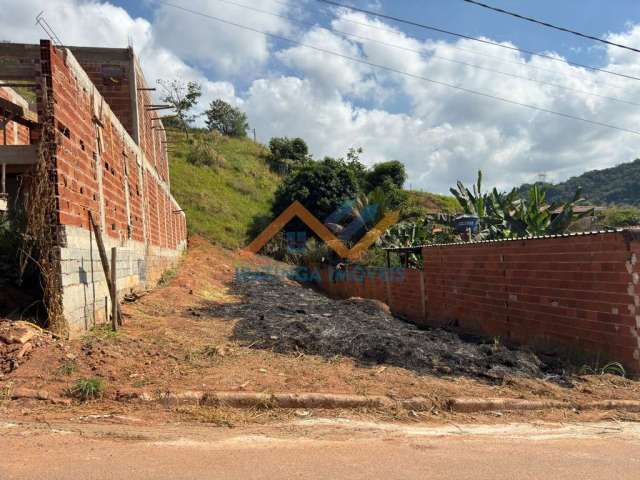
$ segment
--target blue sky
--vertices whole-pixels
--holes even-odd
[[[595,42],[536,25],[466,3],[461,0],[379,0],[374,2],[361,1],[342,2],[365,9],[372,9],[388,15],[404,18],[473,36],[487,36],[499,41],[513,41],[523,48],[535,51],[553,50],[576,62],[601,62],[602,52]],[[526,0],[522,1],[490,0],[491,5],[596,36],[603,36],[610,32],[623,31],[629,23],[640,23],[640,2],[633,0],[617,0],[609,4],[604,0]],[[118,0],[113,3],[124,8],[133,15],[152,19],[155,8],[153,0],[136,1]],[[453,37],[401,24],[389,22],[414,36],[448,40]],[[296,0],[296,4],[307,5],[310,11],[326,8],[314,0]],[[310,14],[313,20],[326,24],[327,16],[320,17]],[[218,0],[210,0],[214,5]]]
[[[635,159],[640,149],[640,135],[541,112],[545,110],[632,130],[640,130],[640,82],[460,39],[320,4],[315,0],[230,0],[282,16],[264,15],[216,0],[171,0],[180,5],[344,55],[452,85],[535,107],[527,108],[365,66],[344,59],[264,37],[170,8],[153,1],[95,0],[0,0],[0,11],[14,13],[0,19],[0,39],[18,42],[35,42],[43,35],[32,22],[40,10],[67,44],[122,47],[132,41],[150,83],[160,78],[200,81],[205,91],[199,111],[215,98],[223,98],[246,111],[260,141],[267,142],[271,136],[299,136],[305,139],[316,157],[344,155],[349,147],[362,147],[366,164],[397,158],[407,165],[411,186],[443,193],[459,179],[469,182],[481,168],[488,183],[504,188],[535,179],[540,173],[557,182],[590,169],[607,167]],[[559,58],[640,77],[640,54],[610,47],[509,17],[457,0],[353,0],[353,5],[534,51],[545,51]],[[640,2],[630,0],[534,1],[485,0],[489,4],[640,48]],[[394,48],[324,30],[313,25],[329,27],[402,47]],[[299,18],[312,25],[297,24]]]

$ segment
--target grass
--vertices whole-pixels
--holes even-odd
[[[69,376],[73,374],[76,370],[77,369],[77,365],[75,361],[71,360],[65,360],[62,365],[57,369],[58,373],[62,375]]]
[[[601,368],[597,366],[593,367],[585,364],[581,368],[579,372],[582,375],[603,375],[607,374],[620,376],[621,377],[626,378],[626,371],[622,364],[618,362],[609,362]]]
[[[170,155],[170,171],[172,192],[186,213],[189,233],[201,235],[212,242],[228,248],[244,247],[249,239],[249,232],[255,219],[269,215],[274,193],[281,178],[271,171],[265,161],[266,150],[263,146],[248,139],[231,138],[205,132],[195,131],[190,133],[190,140],[186,140],[185,135],[174,133],[170,139],[173,143]],[[216,160],[208,165],[193,165],[194,150],[203,151],[203,145],[217,153]]]
[[[83,402],[100,398],[103,396],[106,385],[103,379],[96,377],[84,379],[78,379],[69,390],[70,397],[71,396],[78,399]]]
[[[413,191],[409,191],[409,199],[410,203],[421,206],[430,213],[453,213],[460,212],[461,208],[455,197],[448,195],[444,195],[426,192],[411,190]]]
[[[170,283],[171,280],[175,277],[177,273],[177,269],[175,268],[172,268],[165,270],[161,275],[158,281],[158,286],[164,286]]]
[[[118,332],[112,330],[111,324],[104,324],[96,326],[86,334],[82,338],[82,343],[86,345],[91,345],[98,341],[107,341],[105,342],[115,341],[118,337]]]

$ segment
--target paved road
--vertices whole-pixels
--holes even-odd
[[[640,424],[585,424],[565,426],[534,425],[425,427],[312,420],[285,425],[247,429],[224,429],[209,427],[164,426],[157,427],[103,423],[68,423],[43,426],[39,424],[0,423],[0,479],[106,479],[152,479],[156,480],[215,479],[392,479],[520,479],[595,479],[638,480],[640,473]],[[105,422],[124,420],[115,418]]]

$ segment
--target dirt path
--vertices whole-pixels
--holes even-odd
[[[0,423],[0,451],[4,452],[0,468],[0,478],[24,480],[46,478],[51,480],[85,478],[110,480],[123,478],[140,479],[203,479],[207,478],[242,479],[302,478],[310,479],[425,479],[541,479],[635,479],[640,468],[640,427],[636,424],[619,423],[554,425],[550,424],[493,426],[489,425],[429,427],[405,426],[327,419],[283,423],[261,428],[217,429],[171,425],[160,427],[139,427],[135,419],[104,418],[102,423],[64,423],[34,424],[14,422]],[[119,426],[112,422],[126,422]]]
[[[544,379],[502,375],[495,378],[481,378],[464,374],[470,369],[447,373],[416,368],[404,368],[384,359],[366,364],[349,355],[316,355],[302,349],[288,348],[280,349],[274,344],[263,345],[238,336],[237,326],[247,320],[237,308],[251,303],[232,287],[234,272],[239,265],[255,267],[273,265],[271,260],[259,256],[245,257],[195,238],[179,272],[169,283],[134,302],[123,306],[126,325],[117,335],[100,328],[78,340],[55,342],[34,350],[18,369],[0,378],[0,412],[21,412],[28,405],[27,414],[64,418],[85,413],[107,412],[134,413],[149,418],[204,422],[216,424],[244,424],[293,417],[295,413],[284,411],[254,411],[235,413],[225,409],[180,407],[167,411],[121,404],[115,401],[118,391],[143,391],[208,390],[265,392],[315,392],[388,395],[397,398],[420,396],[431,399],[434,408],[426,412],[388,411],[358,411],[350,413],[356,417],[408,421],[447,421],[451,415],[442,411],[443,400],[450,397],[509,397],[535,399],[561,399],[577,402],[605,399],[640,399],[640,383],[609,375],[572,377],[570,388]],[[38,402],[24,403],[3,401],[11,390],[18,388],[46,389],[54,395],[64,396],[77,379],[99,377],[107,383],[102,401],[68,407],[52,406]],[[639,416],[614,412],[592,413],[561,411],[545,413],[542,417],[552,419],[634,419]],[[503,421],[517,417],[507,412],[495,412],[481,416],[457,416],[457,421]],[[521,414],[516,418],[531,418],[532,414]],[[268,339],[274,334],[267,329]]]

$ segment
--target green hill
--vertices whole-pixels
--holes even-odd
[[[571,178],[564,182],[556,184],[543,183],[549,201],[563,202],[571,199],[578,187],[582,187],[582,195],[590,204],[601,205],[623,204],[627,205],[640,206],[640,158],[634,161],[602,170],[593,170],[576,177]],[[531,184],[526,184],[519,187],[519,192],[524,196],[528,190]]]
[[[453,213],[461,211],[461,207],[457,201],[453,196],[437,194],[412,190],[413,191],[409,191],[409,200],[410,204],[422,207],[427,213]]]
[[[270,219],[270,210],[276,189],[281,182],[281,177],[273,172],[266,163],[267,148],[248,139],[233,138],[198,130],[191,130],[188,138],[182,133],[170,133],[170,163],[171,189],[176,199],[185,211],[190,234],[201,235],[212,242],[230,248],[238,248],[247,244],[250,236]],[[422,209],[426,213],[459,211],[460,207],[453,197],[409,190],[410,205]]]
[[[269,215],[272,199],[280,178],[270,170],[264,160],[265,147],[247,139],[232,138],[206,132],[193,131],[188,141],[183,134],[173,133],[171,137],[170,165],[171,187],[174,196],[186,213],[189,233],[201,235],[214,243],[230,248],[236,248],[246,245],[248,233],[255,219]]]

